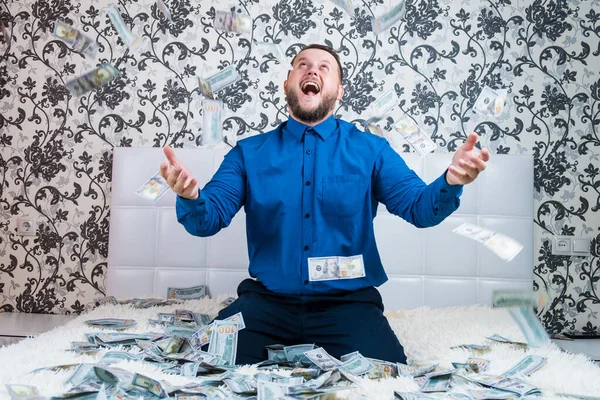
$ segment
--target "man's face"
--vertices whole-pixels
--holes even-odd
[[[288,78],[284,83],[284,88],[291,116],[299,121],[309,124],[319,123],[333,113],[336,101],[342,98],[344,91],[340,81],[340,76],[335,58],[326,51],[318,49],[309,49],[303,51],[297,56],[293,66],[293,70],[289,72]]]

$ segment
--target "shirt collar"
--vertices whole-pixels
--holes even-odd
[[[337,122],[332,114],[331,116],[319,124],[313,127],[310,127],[296,120],[290,116],[288,119],[285,129],[286,131],[298,140],[301,140],[303,135],[307,129],[311,128],[315,130],[318,135],[324,140],[328,139],[333,133],[337,128]]]

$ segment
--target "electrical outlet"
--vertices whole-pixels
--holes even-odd
[[[35,219],[26,217],[17,217],[17,234],[23,236],[36,236],[37,224]]]
[[[552,239],[552,255],[577,256],[586,257],[590,255],[590,238],[573,236],[554,236]]]

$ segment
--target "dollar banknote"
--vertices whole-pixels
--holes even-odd
[[[365,276],[365,270],[362,255],[356,255],[358,256],[342,257],[324,257],[308,258],[309,280],[312,281],[318,281],[344,279],[351,279],[360,278]]]
[[[235,314],[223,320],[223,321],[228,322],[233,322],[237,324],[238,326],[238,331],[246,328],[245,323],[243,316],[241,312],[239,312]]]
[[[257,381],[257,400],[276,400],[281,399],[288,394],[288,388],[292,385],[277,382]]]
[[[107,8],[107,14],[112,24],[123,42],[128,48],[132,52],[144,46],[146,42],[146,38],[144,38],[138,35],[134,35],[129,28],[125,23],[122,17],[120,8],[116,5],[113,5]]]
[[[6,386],[11,400],[45,400],[46,398],[40,395],[38,388],[30,385],[12,384],[7,384]]]
[[[229,66],[212,75],[206,79],[212,90],[214,94],[215,93],[236,82],[242,78],[233,64]]]
[[[222,361],[222,365],[229,366],[234,366],[237,352],[238,333],[239,327],[237,323],[230,321],[219,321],[214,321],[208,350],[209,353],[220,356]]]
[[[467,364],[475,365],[476,367],[476,372],[482,372],[486,371],[489,367],[491,361],[486,359],[473,357],[471,357],[467,359]]]
[[[478,400],[501,400],[516,399],[517,398],[514,393],[496,389],[471,389],[468,391],[471,399]]]
[[[169,9],[166,5],[162,0],[156,0],[156,4],[158,9],[164,15],[166,19],[172,22],[172,17]]]
[[[267,349],[268,355],[268,360],[277,361],[286,361],[288,360],[285,352],[284,349],[285,346],[281,344],[276,344],[274,345],[269,345],[264,347]]]
[[[95,41],[84,35],[79,31],[67,23],[59,20],[55,22],[53,33],[54,36],[60,39],[73,49],[74,51],[85,54],[86,56],[93,57],[95,56],[98,49],[97,43]]]
[[[437,363],[427,367],[421,368],[415,367],[400,363],[396,363],[399,376],[414,377],[422,376],[428,373],[433,371],[438,365]]]
[[[348,359],[344,360],[340,366],[340,368],[353,374],[357,376],[368,374],[374,367],[372,363],[359,353]]]
[[[262,52],[266,55],[271,53],[280,63],[288,65],[289,64],[291,69],[290,61],[281,47],[278,43],[267,42],[257,41],[253,41],[254,48]]]
[[[456,349],[460,348],[464,349],[473,350],[484,352],[485,352],[491,349],[489,345],[469,344],[460,344],[462,345],[452,346],[451,349]]]
[[[395,131],[412,147],[419,156],[423,156],[437,149],[437,146],[425,132],[410,118],[406,115],[399,117],[393,126]]]
[[[200,285],[196,286],[184,288],[167,287],[167,299],[177,299],[186,300],[195,299],[199,299],[206,296],[206,290],[205,285]]]
[[[169,186],[162,176],[157,172],[151,177],[137,190],[136,189],[136,194],[144,198],[155,202],[159,200],[170,188]]]
[[[538,297],[537,293],[533,291],[517,290],[494,290],[492,296],[492,303],[493,307],[530,307],[534,308],[538,307]],[[499,335],[495,337],[498,338]]]
[[[212,88],[210,82],[205,79],[201,77],[198,77],[198,81],[200,93],[206,98],[210,99],[214,99],[214,96]]]
[[[493,375],[475,374],[468,377],[470,381],[489,387],[514,393],[523,396],[541,394],[540,389],[519,379],[512,377],[497,376]]]
[[[132,386],[140,388],[151,393],[159,398],[163,398],[167,397],[165,392],[160,383],[160,382],[146,376],[142,375],[136,372],[132,381]]]
[[[66,82],[66,86],[72,95],[79,96],[87,92],[100,87],[119,77],[120,73],[112,64],[106,63],[95,69],[86,73],[85,74],[74,79]]]
[[[205,326],[193,333],[188,339],[190,346],[195,350],[200,350],[202,346],[209,344],[212,332],[213,324]]]
[[[125,329],[136,325],[136,321],[131,319],[106,318],[107,319],[102,319],[88,320],[84,322],[88,325],[92,326],[113,329]]]
[[[283,347],[284,354],[287,361],[298,361],[307,360],[308,362],[305,352],[313,350],[315,348],[314,344],[297,344],[299,345],[287,346]]]
[[[546,363],[547,358],[541,356],[533,355],[528,355],[513,367],[506,371],[502,375],[506,377],[517,376],[527,376],[531,374],[536,371]]]
[[[239,13],[232,11],[216,11],[215,14],[214,25],[214,29],[227,32],[246,33],[252,33],[252,20],[249,16]]]
[[[509,344],[518,346],[523,347],[527,347],[527,343],[514,341],[504,337],[496,333],[492,335],[485,338],[496,342]]]
[[[222,142],[223,138],[222,129],[222,114],[223,104],[221,100],[204,99],[202,102],[203,114],[202,145],[213,145],[217,143]]]
[[[384,93],[374,101],[371,105],[371,111],[372,115],[376,117],[381,118],[398,104],[398,98],[395,89],[391,88]]]
[[[339,367],[342,363],[338,360],[329,354],[327,352],[324,348],[316,348],[316,349],[305,351],[304,354],[309,359],[322,370],[330,370]]]
[[[375,34],[378,35],[382,32],[390,27],[404,17],[405,11],[405,0],[400,0],[396,6],[391,9],[387,12],[377,17],[372,17],[371,24],[372,22],[372,29]]]
[[[450,385],[452,374],[446,374],[444,375],[439,375],[427,377],[427,379],[421,388],[421,391],[426,393],[433,392],[446,392]]]
[[[119,303],[115,297],[113,296],[107,296],[97,300],[96,304],[97,308],[98,306],[102,306],[107,304],[114,305],[119,305]]]
[[[477,225],[466,223],[464,223],[453,230],[453,232],[477,241],[481,243],[502,259],[507,262],[511,261],[524,248],[521,244],[512,238],[505,235]]]
[[[369,362],[373,363],[374,368],[370,370],[367,376],[371,379],[381,379],[393,377],[397,377],[398,373],[397,364],[389,362],[372,358],[366,357]]]
[[[507,89],[493,89],[487,86],[484,86],[474,104],[473,111],[478,114],[485,117],[498,117],[503,111],[507,97]]]

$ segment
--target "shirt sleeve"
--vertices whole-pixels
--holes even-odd
[[[409,168],[397,152],[386,142],[379,153],[375,161],[373,184],[375,196],[379,202],[383,203],[389,212],[402,218],[414,225],[421,228],[437,225],[458,208],[460,204],[459,198],[462,193],[462,185],[449,185],[445,179],[445,173],[428,185],[413,171]]]
[[[185,199],[177,196],[176,207],[177,219],[190,234],[197,236],[212,236],[230,224],[232,219],[245,202],[246,177],[242,153],[240,147],[236,146],[226,155],[218,170],[213,177],[199,193],[199,197],[194,200]]]

